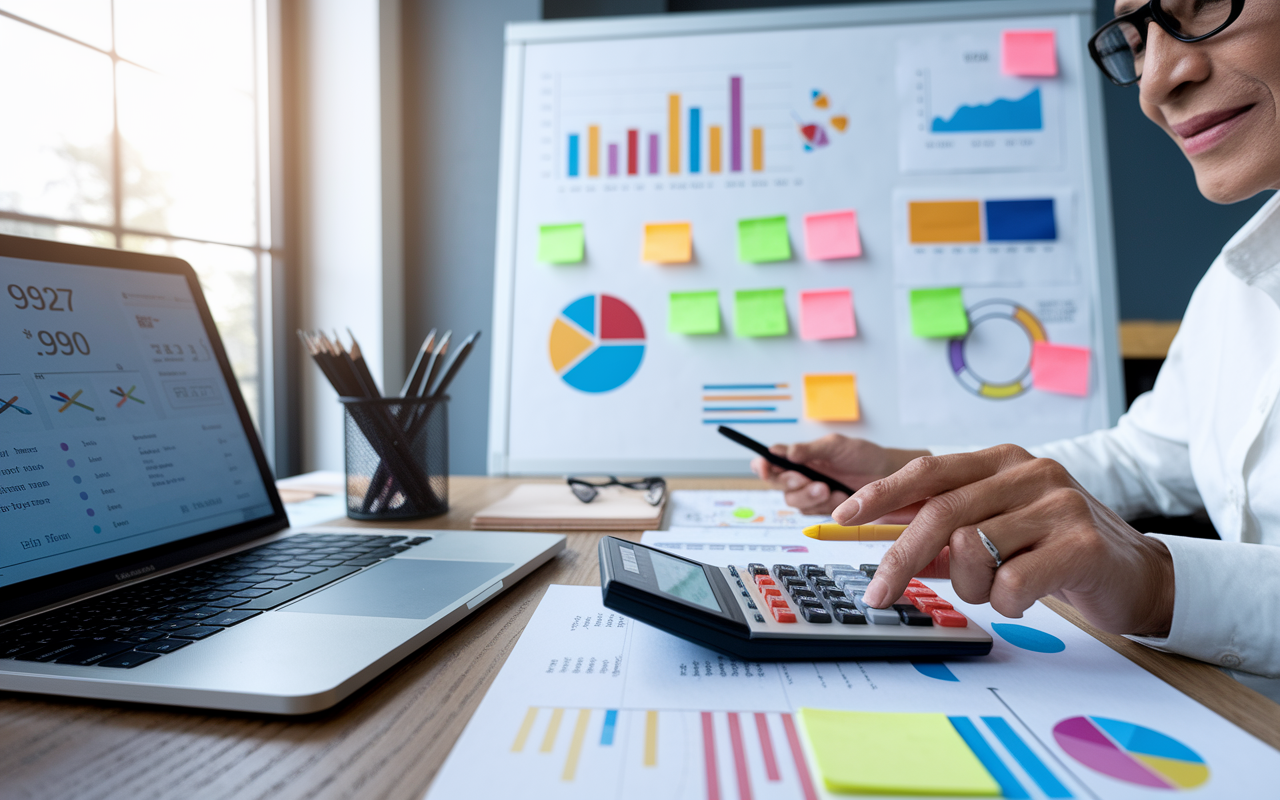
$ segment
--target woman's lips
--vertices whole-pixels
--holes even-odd
[[[1206,151],[1226,137],[1242,123],[1248,111],[1254,108],[1251,104],[1234,108],[1202,114],[1172,126],[1172,130],[1183,140],[1184,149],[1188,155],[1195,155]]]

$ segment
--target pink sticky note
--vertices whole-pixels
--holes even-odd
[[[1089,391],[1089,377],[1091,353],[1089,348],[1054,344],[1046,342],[1034,342],[1031,366],[1033,386],[1039,390],[1082,397],[1087,396]]]
[[[856,326],[851,289],[828,289],[824,290],[801,291],[800,296],[800,309],[801,313],[800,328],[801,338],[805,340],[820,340],[856,337]]]
[[[1039,77],[1051,77],[1059,75],[1056,54],[1056,35],[1054,30],[1009,30],[1003,32],[1001,68],[1005,75]]]
[[[824,260],[860,257],[862,252],[856,212],[850,210],[809,214],[804,217],[805,227],[806,255],[809,260]]]

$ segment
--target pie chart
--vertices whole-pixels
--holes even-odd
[[[1097,716],[1077,716],[1060,721],[1053,729],[1054,738],[1066,753],[1086,767],[1121,781],[1155,789],[1175,791],[1195,788],[1208,781],[1210,770],[1198,754],[1177,740],[1151,729],[1127,722]]]
[[[549,353],[553,369],[569,387],[588,393],[604,393],[621,387],[636,373],[642,362],[645,349],[645,334],[642,321],[631,306],[618,298],[607,294],[592,294],[578,298],[564,308],[553,323],[549,340]]]

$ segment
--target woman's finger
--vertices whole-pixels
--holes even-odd
[[[1013,445],[1003,445],[974,453],[923,457],[914,460],[890,476],[865,485],[854,494],[853,501],[845,505],[835,520],[842,525],[864,524],[895,510],[987,478],[1012,465],[1032,460],[1031,455],[1021,448]]]

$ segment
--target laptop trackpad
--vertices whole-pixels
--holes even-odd
[[[512,567],[511,563],[457,561],[438,561],[419,559],[391,559],[320,591],[289,606],[281,611],[357,616],[427,619],[463,597],[472,595]]]

